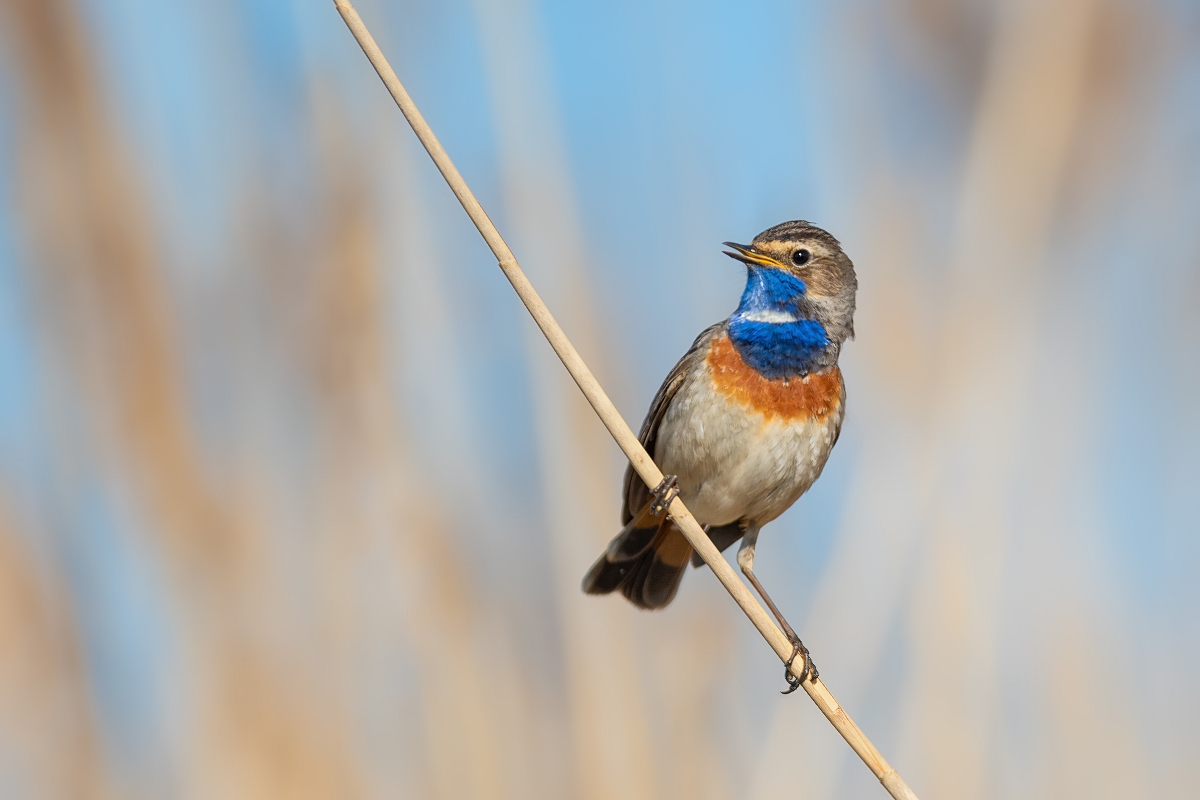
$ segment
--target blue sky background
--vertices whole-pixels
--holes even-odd
[[[879,786],[804,697],[779,698],[780,665],[705,570],[689,574],[675,604],[655,615],[577,591],[580,577],[617,527],[622,459],[538,334],[329,2],[14,1],[3,7],[0,70],[0,797],[768,797],[797,785],[814,797],[881,797]],[[1200,16],[1194,3],[1118,0],[794,3],[363,2],[358,8],[427,119],[610,395],[635,428],[661,379],[699,331],[733,310],[745,276],[719,249],[786,219],[805,218],[835,233],[856,263],[860,284],[857,338],[843,351],[850,410],[841,440],[820,482],[762,536],[759,572],[813,650],[828,686],[921,797],[1188,797],[1200,738],[1197,688],[1200,552]]]

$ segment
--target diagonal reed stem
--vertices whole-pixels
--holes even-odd
[[[538,295],[496,227],[488,217],[406,91],[353,6],[346,0],[333,0],[338,11],[445,180],[499,262],[499,266],[548,341],[622,451],[649,487],[658,485],[663,476]],[[786,663],[793,651],[791,643],[717,550],[681,500],[675,498],[668,510],[680,529],[780,659]],[[803,688],[895,800],[918,800],[913,792],[840,706],[820,679],[803,681]]]

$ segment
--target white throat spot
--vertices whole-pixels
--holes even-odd
[[[741,314],[742,319],[752,322],[759,322],[777,324],[784,324],[797,322],[799,318],[793,313],[775,309],[763,309]]]

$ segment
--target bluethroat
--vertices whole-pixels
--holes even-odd
[[[674,598],[690,559],[697,567],[703,563],[665,511],[676,492],[720,551],[741,539],[737,564],[776,618],[795,648],[784,672],[792,691],[816,673],[807,650],[754,574],[754,554],[760,528],[786,511],[819,477],[840,433],[845,407],[845,389],[838,361],[841,345],[852,336],[857,281],[853,264],[833,235],[805,221],[788,221],[762,232],[748,246],[725,241],[727,255],[746,264],[747,282],[738,307],[729,318],[703,331],[667,377],[654,398],[638,437],[666,476],[660,486],[649,489],[631,467],[624,481],[623,528],[584,577],[583,589],[592,595],[619,591],[635,605],[649,609],[665,607]],[[805,664],[797,677],[790,664],[800,654]]]

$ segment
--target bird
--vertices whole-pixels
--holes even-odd
[[[839,437],[845,412],[846,391],[838,361],[843,344],[853,337],[857,282],[854,265],[832,234],[806,221],[794,219],[759,233],[748,246],[727,241],[725,255],[744,263],[748,276],[739,304],[728,318],[705,329],[672,369],[654,397],[638,438],[666,477],[656,488],[650,489],[630,466],[625,473],[622,514],[623,527],[582,579],[587,594],[620,593],[643,610],[662,608],[673,600],[690,560],[698,568],[703,562],[666,511],[678,495],[721,552],[741,539],[736,562],[793,643],[792,659],[803,654],[804,666],[797,677],[788,660],[784,673],[792,692],[808,677],[815,681],[818,674],[808,651],[754,574],[755,549],[761,528],[784,513],[818,479]]]

